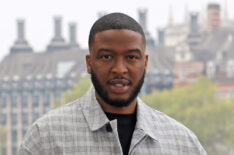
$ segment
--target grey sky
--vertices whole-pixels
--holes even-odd
[[[148,8],[148,28],[154,39],[156,36],[156,28],[163,27],[167,24],[169,8],[171,5],[174,16],[175,23],[179,23],[183,21],[186,3],[187,4],[189,11],[200,11],[204,10],[208,2],[216,2],[220,3],[222,8],[225,0],[120,0],[116,1],[108,0],[52,0],[3,0],[0,3],[0,18],[1,22],[0,27],[0,60],[9,53],[9,49],[16,39],[16,19],[21,18],[25,19],[26,23],[26,39],[36,52],[44,51],[52,38],[54,30],[53,29],[53,17],[60,14],[63,18],[63,35],[66,40],[68,40],[68,22],[77,22],[77,40],[83,48],[87,47],[87,40],[90,27],[97,18],[97,12],[101,11],[112,12],[123,12],[137,19],[137,10],[141,8]],[[230,7],[234,5],[234,1],[230,0],[227,0],[228,4],[228,13],[230,18],[233,18],[234,10]]]

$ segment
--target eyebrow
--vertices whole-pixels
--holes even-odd
[[[112,50],[104,48],[99,48],[101,49],[98,49],[97,53],[98,51],[98,53],[103,52],[111,52]]]
[[[137,53],[141,55],[141,50],[137,48],[135,49],[130,49],[129,48],[128,53]],[[104,48],[99,48],[101,49],[98,49],[97,53],[104,52],[112,52],[112,50]]]
[[[142,54],[141,50],[136,48],[137,49],[132,49],[128,50],[128,53],[138,53],[139,55],[143,55]]]
[[[136,48],[137,49],[131,49],[127,51],[129,52],[134,52],[141,53],[141,50]]]

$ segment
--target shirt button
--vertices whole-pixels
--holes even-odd
[[[112,128],[110,124],[108,123],[106,126],[106,131],[108,132],[112,132]]]

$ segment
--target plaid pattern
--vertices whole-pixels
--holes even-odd
[[[35,122],[27,133],[19,149],[18,155],[111,155],[121,155],[122,151],[117,132],[117,121],[115,120],[109,121],[95,97],[95,90],[92,88],[85,96],[75,101],[60,108],[51,111]],[[156,155],[205,155],[206,153],[200,144],[196,136],[188,129],[173,119],[158,111],[154,110],[146,105],[138,98],[137,111],[137,121],[131,144],[129,151],[129,154],[134,155],[148,155],[152,154]],[[106,129],[107,124],[111,125],[113,131],[109,132]]]

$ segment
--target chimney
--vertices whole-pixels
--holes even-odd
[[[138,13],[139,17],[139,22],[145,32],[147,28],[146,22],[148,20],[146,19],[147,17],[146,13],[147,15],[147,9],[139,9]]]
[[[54,19],[54,37],[52,41],[56,41],[57,43],[57,41],[62,42],[64,42],[64,39],[62,37],[62,27],[61,23],[62,19],[60,16],[56,16]]]
[[[19,19],[17,22],[18,35],[17,42],[25,42],[25,35],[24,32],[25,34],[24,27],[25,24],[23,19]]]
[[[138,12],[139,22],[142,27],[145,34],[146,40],[146,46],[150,48],[153,47],[154,47],[155,43],[154,45],[154,41],[149,32],[147,29],[147,9],[139,9]]]
[[[220,25],[220,5],[215,3],[210,3],[209,5],[208,3],[207,12],[207,32],[211,32],[212,31],[217,27]]]
[[[173,26],[174,22],[173,11],[172,6],[169,7],[169,11],[168,16],[169,14],[168,19],[168,26]]]
[[[164,42],[165,38],[164,40],[165,34],[165,30],[161,28],[159,29],[158,30],[158,35],[157,33],[158,37],[158,44],[160,45],[164,45]]]
[[[194,34],[198,33],[199,29],[198,20],[198,15],[200,15],[196,12],[192,12],[191,14],[190,12],[190,33]]]
[[[56,16],[55,18],[54,16],[54,37],[51,42],[47,47],[47,51],[49,52],[60,51],[69,50],[70,46],[67,44],[62,36],[62,18],[60,16]]]
[[[76,33],[76,23],[70,23],[69,26],[69,36],[70,38],[69,39],[71,48],[77,48],[80,46],[77,44]]]
[[[22,19],[18,19],[17,22],[17,39],[12,47],[11,46],[10,53],[17,53],[28,52],[32,52],[32,48],[30,47],[25,39],[25,21]]]

